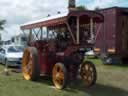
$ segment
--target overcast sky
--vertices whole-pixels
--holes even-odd
[[[31,21],[41,19],[47,16],[47,14],[49,14],[53,15],[57,13],[57,11],[59,11],[63,12],[67,11],[68,1],[69,0],[0,0],[0,19],[4,19],[8,21],[7,22],[5,26],[5,30],[3,31],[2,32],[2,39],[6,40],[15,35],[17,35],[21,32],[20,28],[20,24],[22,24]],[[98,6],[101,8],[104,8],[114,6],[121,6],[125,7],[128,6],[128,0],[76,0],[77,4],[77,6],[82,5],[86,6],[89,9],[93,9]]]

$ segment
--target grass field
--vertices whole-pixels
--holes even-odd
[[[35,82],[27,81],[23,80],[21,73],[10,73],[10,76],[6,76],[2,74],[0,74],[0,96],[128,96],[128,66],[124,65],[123,66],[121,65],[102,65],[101,61],[99,60],[94,59],[93,61],[95,64],[97,69],[98,75],[98,79],[96,85],[88,89],[84,87],[83,83],[80,81],[75,82],[69,85],[66,89],[62,90],[57,90],[54,88],[52,88],[52,82],[48,79],[50,78],[43,78],[43,77],[38,81],[40,82]],[[4,66],[0,65],[0,70],[3,71],[3,67]]]

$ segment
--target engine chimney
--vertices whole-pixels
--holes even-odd
[[[76,2],[75,1],[77,0],[69,0],[68,7],[69,11],[75,11],[76,9]]]

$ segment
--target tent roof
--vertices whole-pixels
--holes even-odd
[[[103,16],[99,13],[97,13],[93,11],[72,11],[74,12],[69,12],[71,13],[67,12],[62,14],[58,14],[53,16],[51,16],[38,20],[26,23],[21,25],[21,29],[24,29],[22,30],[27,29],[28,29],[40,27],[47,26],[53,26],[65,23],[68,19],[69,18],[73,16],[74,16],[78,17],[76,16],[82,17],[80,16],[85,16],[85,19],[87,17],[91,18],[95,18],[94,19],[95,22],[99,22],[103,21]]]

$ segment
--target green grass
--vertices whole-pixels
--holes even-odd
[[[11,72],[9,76],[6,76],[2,74],[0,74],[0,96],[128,96],[128,66],[124,65],[122,66],[121,64],[120,66],[116,65],[103,65],[101,61],[96,59],[93,59],[94,64],[95,63],[97,70],[98,76],[96,85],[90,88],[85,88],[83,83],[81,81],[77,81],[67,86],[67,88],[63,90],[55,90],[57,89],[50,87],[53,85],[50,79],[50,78],[45,77],[41,77],[41,79],[37,82],[27,81],[23,80],[21,73],[15,73]],[[4,68],[1,64],[0,66],[0,70],[3,71]]]

